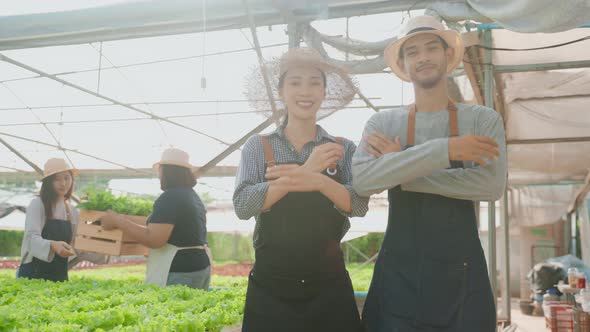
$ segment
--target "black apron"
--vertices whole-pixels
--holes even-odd
[[[19,269],[19,277],[22,277],[34,279],[42,279],[55,282],[68,280],[68,259],[55,254],[52,262],[46,262],[35,257],[34,256],[31,263],[21,265]],[[41,235],[43,239],[55,241],[62,241],[71,244],[72,238],[72,225],[69,220],[55,219],[50,219],[45,222]],[[69,211],[67,204],[65,208]]]
[[[363,313],[363,325],[367,332],[496,332],[496,311],[489,281],[485,258],[479,239],[474,205],[472,201],[456,199],[433,194],[402,191],[400,185],[388,191],[389,207],[388,225],[376,265]],[[449,101],[449,119],[451,136],[458,136],[457,108]],[[407,147],[414,145],[415,107],[409,113]],[[462,161],[451,161],[451,168],[463,168]]]
[[[294,192],[288,194],[274,205],[270,211],[261,214],[259,235],[263,244],[255,251],[256,259],[255,264],[250,274],[243,320],[242,331],[247,332],[329,331],[350,332],[357,332],[361,330],[360,320],[351,281],[345,267],[340,245],[345,217],[334,208],[334,203],[319,192],[310,192],[298,193]],[[267,166],[274,166],[275,162],[270,145],[266,137],[261,137],[265,147]]]

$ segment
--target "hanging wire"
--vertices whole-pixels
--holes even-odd
[[[51,144],[45,142],[24,137],[7,133],[1,132],[0,131],[0,135],[13,138],[24,141],[38,144],[39,145],[51,147],[57,149],[74,153],[95,159],[107,163],[127,169],[135,171],[142,173],[142,171],[138,169],[121,164],[116,162],[110,161],[100,157],[75,149],[71,149]]]
[[[63,148],[61,142],[49,128],[45,122],[41,120],[41,119],[34,111],[34,110],[29,107],[27,103],[26,103],[9,87],[6,84],[0,83],[6,89],[29,111],[45,129],[57,144],[56,148],[62,151],[72,166],[76,166],[72,161],[69,156]]]
[[[97,93],[100,93],[100,87],[102,62],[102,57],[103,43],[101,40],[100,44],[99,57],[98,70],[97,89]]]
[[[219,55],[233,54],[235,53],[246,52],[254,50],[253,48],[245,48],[243,49],[238,49],[226,51],[217,52],[206,54],[176,58],[165,59],[145,62],[141,62],[123,65],[118,66],[117,68],[126,68],[171,62],[195,59]],[[97,67],[94,69],[89,69],[74,71],[62,72],[51,74],[53,76],[60,76],[84,73],[98,71]],[[19,81],[25,80],[36,79],[44,77],[44,76],[39,75],[27,77],[2,80],[1,79],[0,83]],[[278,43],[262,46],[260,48],[270,48],[287,46],[289,43]],[[103,72],[105,70],[116,69],[113,67],[102,68]]]
[[[210,103],[214,104],[233,103],[245,103],[253,101],[261,102],[266,100],[257,100],[235,99],[221,100],[218,99],[214,100],[196,100],[174,101],[160,101],[148,102],[128,103],[128,105],[164,105],[187,104],[197,104]],[[0,108],[0,111],[22,110],[33,109],[35,110],[40,109],[67,108],[80,108],[97,107],[118,106],[112,103],[107,104],[103,103],[104,104],[87,104],[65,105],[44,106],[28,107],[18,107]],[[370,100],[375,100],[382,99],[376,97],[371,97]],[[362,99],[356,98],[352,100],[360,100]],[[392,73],[386,72],[382,72],[385,73],[390,74]]]
[[[165,119],[190,118],[195,118],[213,116],[215,117],[228,115],[251,114],[259,113],[261,114],[269,112],[265,110],[260,111],[245,111],[225,112],[207,113],[199,114],[179,115],[163,117]],[[143,117],[144,118],[132,118],[110,119],[86,120],[80,120],[64,121],[60,123],[67,124],[96,123],[122,122],[133,121],[146,121],[152,119]],[[24,123],[20,123],[0,124],[0,127],[22,126],[39,125],[41,123],[33,122],[28,122]],[[349,106],[345,109],[371,109],[371,107],[365,106]],[[387,106],[379,106],[375,108],[381,109],[394,108],[399,107],[399,105],[389,105]],[[54,124],[58,124],[61,122],[45,122],[49,125]],[[325,110],[330,108],[321,108]]]
[[[144,105],[148,109],[146,110],[150,115],[154,115],[153,111],[150,109],[150,105],[145,102],[145,95],[141,89],[135,85],[133,81],[117,66],[105,55],[102,52],[102,41],[100,45],[100,50],[97,50],[93,44],[89,44],[99,53],[100,58],[104,58],[121,76],[125,80],[132,86],[139,98],[144,101],[144,103],[140,103],[139,105]],[[169,137],[164,128],[160,120],[156,118],[152,118],[156,122],[162,133],[162,135],[166,141],[170,142]],[[99,86],[100,84],[100,75],[99,76]],[[100,73],[100,67],[98,72]]]
[[[64,126],[63,117],[63,107],[60,107],[60,112],[58,126],[58,134],[60,142],[62,139],[63,141],[63,124]],[[65,87],[65,86],[63,83],[61,88],[62,94],[63,94]],[[66,156],[67,158],[67,155],[65,151],[63,151]],[[61,146],[61,144],[59,143],[57,144]]]
[[[203,23],[202,42],[202,54],[205,54],[206,46],[206,41],[207,23],[206,4],[206,0],[202,0],[202,14],[203,12],[202,19]],[[201,71],[202,75],[201,80],[201,87],[203,90],[206,89],[207,83],[205,75],[205,61],[206,57],[202,57],[201,60]]]
[[[346,41],[349,42],[350,42],[349,27],[349,23],[350,17],[346,17]],[[345,54],[345,61],[349,61],[349,52],[347,47]]]

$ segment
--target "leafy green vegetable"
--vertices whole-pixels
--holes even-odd
[[[0,275],[0,331],[96,331],[219,331],[225,326],[234,325],[242,320],[245,297],[245,287],[225,290],[216,290],[207,292],[182,286],[171,286],[163,288],[143,284],[139,281],[107,280],[97,280],[73,278],[71,282],[55,283],[39,280],[16,279],[12,276]]]
[[[107,191],[98,191],[90,190],[88,193],[88,200],[78,205],[78,208],[82,209],[102,211],[112,210],[118,213],[129,215],[142,216],[149,216],[153,209],[153,201],[122,196],[118,197]]]
[[[247,282],[247,277],[237,277],[212,275],[212,288],[221,287],[225,289],[206,292],[181,286],[173,286],[161,288],[143,283],[145,276],[145,265],[130,266],[70,271],[70,282],[55,283],[38,280],[15,279],[15,270],[0,270],[0,331],[22,332],[85,331],[99,332],[110,331],[138,331],[142,332],[161,331],[186,331],[217,332],[226,326],[233,326],[242,320]],[[347,266],[356,291],[367,291],[372,276],[374,265],[351,264]]]

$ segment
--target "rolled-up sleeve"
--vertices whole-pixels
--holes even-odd
[[[24,249],[32,256],[47,262],[51,262],[54,258],[54,254],[50,247],[51,241],[43,238],[41,235],[45,220],[44,207],[40,198],[36,198],[31,202],[26,211],[25,228],[25,238],[28,238],[29,248]]]
[[[265,158],[261,140],[259,136],[252,136],[243,146],[241,158],[237,173],[235,189],[233,196],[233,201],[235,212],[239,219],[247,220],[260,214],[268,191],[269,185],[264,178],[265,170]]]
[[[351,202],[351,213],[346,212],[334,205],[337,210],[346,217],[364,217],[368,211],[369,198],[360,196],[353,187],[352,162],[352,158],[356,150],[356,145],[351,141],[345,139],[345,156],[341,161],[341,182],[345,188],[349,191]]]

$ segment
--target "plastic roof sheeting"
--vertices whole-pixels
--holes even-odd
[[[515,140],[578,138],[590,136],[590,68],[502,73],[500,77],[503,87],[506,129],[508,141]],[[571,142],[567,143],[521,144],[509,145],[510,183],[549,183],[561,181],[578,181],[584,179],[590,167],[590,142]],[[511,65],[532,65],[536,64],[590,60],[590,39],[565,46],[532,51],[493,51],[493,62],[494,66]],[[518,49],[544,47],[571,41],[590,36],[590,29],[582,28],[555,34],[523,34],[501,29],[493,31],[493,47]]]

